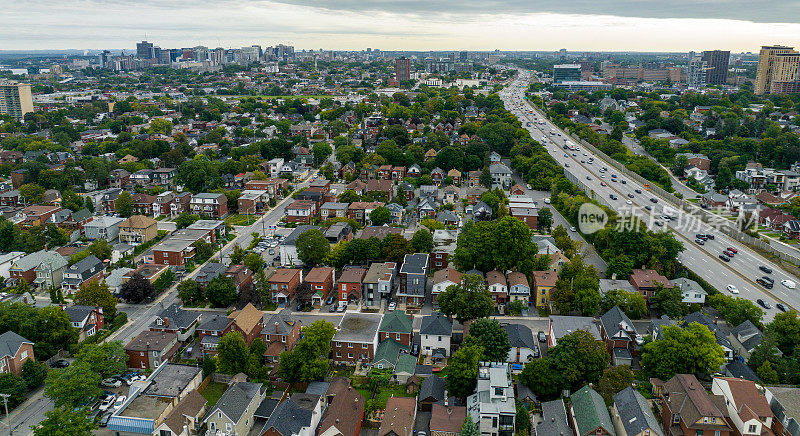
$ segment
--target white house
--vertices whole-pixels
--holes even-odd
[[[450,268],[445,268],[435,272],[433,278],[433,286],[432,293],[434,302],[438,295],[446,290],[450,286],[460,284],[462,274],[457,270]]]
[[[676,288],[680,289],[683,303],[688,304],[692,304],[696,303],[700,304],[704,304],[708,293],[695,281],[685,278],[677,278],[671,281]]]
[[[506,331],[511,347],[507,359],[507,363],[525,363],[539,355],[538,346],[529,327],[519,324],[503,324],[502,327]]]
[[[743,379],[723,377],[714,377],[712,384],[712,393],[724,397],[731,423],[737,428],[737,433],[746,436],[753,436],[762,435],[762,429],[770,431],[774,415],[766,398],[760,391],[753,381]]]
[[[435,312],[430,315],[423,317],[420,329],[421,348],[422,354],[430,356],[439,355],[443,358],[450,356],[450,348],[452,333],[452,322],[443,314],[439,312]]]

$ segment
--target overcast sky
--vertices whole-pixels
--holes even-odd
[[[762,44],[800,45],[800,0],[568,0],[552,1],[530,0],[213,0],[0,0],[0,50],[134,48],[136,42],[145,39],[166,48],[202,45],[213,47],[237,47],[254,44],[265,46],[281,43],[293,44],[300,49],[362,49],[368,47],[390,50],[492,50],[539,50],[678,51],[713,49],[757,52]]]

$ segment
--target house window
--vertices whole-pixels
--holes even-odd
[[[348,353],[347,357],[350,359],[354,358],[353,357],[353,353]]]
[[[340,358],[341,356],[341,352],[339,351],[336,352],[336,357]]]
[[[368,344],[364,343],[362,345],[362,349],[368,349]]]
[[[141,363],[141,367],[144,368],[146,368],[146,362],[142,361]]]
[[[338,341],[335,343],[336,347],[341,347],[341,342]]]
[[[398,340],[400,340],[400,334],[398,333],[395,334],[396,340],[400,341]]]
[[[26,350],[23,350],[21,354],[20,360],[25,360],[28,356],[28,354]]]
[[[749,432],[751,433],[755,433],[757,430],[757,426],[755,424],[751,424],[750,426],[749,424]]]
[[[226,432],[231,432],[231,427],[230,423],[226,423]]]
[[[676,415],[673,415],[673,423],[677,424],[678,423],[680,422],[680,416],[678,414],[674,414]]]
[[[347,346],[349,347],[347,348],[352,348],[354,347],[353,343],[351,343],[349,342]]]

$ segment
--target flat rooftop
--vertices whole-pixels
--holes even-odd
[[[160,400],[158,398],[139,395],[132,401],[128,405],[119,415],[120,416],[144,419],[155,420],[163,414],[169,404],[168,402]]]
[[[143,395],[163,397],[177,397],[202,370],[200,367],[188,365],[174,364],[169,363],[161,371],[152,378],[151,383],[144,391]]]

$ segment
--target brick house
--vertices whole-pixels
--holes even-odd
[[[486,282],[493,301],[494,301],[496,305],[501,305],[506,303],[508,299],[508,285],[505,276],[502,272],[495,270],[486,273]]]
[[[279,268],[269,278],[268,282],[272,300],[280,306],[284,306],[291,302],[299,285],[302,280],[302,271],[299,269]]]
[[[296,200],[285,208],[286,221],[292,223],[302,223],[309,224],[314,216],[316,216],[316,205],[314,201],[308,200]]]
[[[600,330],[601,338],[605,343],[609,354],[612,358],[613,365],[631,365],[633,356],[638,353],[635,342],[636,338],[638,334],[634,325],[629,318],[618,306],[614,306],[608,311],[600,317]]]
[[[177,334],[177,340],[183,343],[193,338],[195,331],[199,324],[200,314],[197,312],[185,310],[181,308],[179,303],[174,303],[160,312],[155,318],[148,328],[152,331],[172,333]]]
[[[721,409],[725,400],[720,396],[715,400],[705,389],[693,374],[677,374],[664,384],[661,396],[661,422],[666,434],[678,434],[691,435],[707,433],[722,436],[731,436],[735,433],[726,421],[726,411]]]
[[[142,332],[129,342],[124,348],[125,351],[128,356],[128,367],[130,368],[154,370],[162,363],[167,361],[173,357],[180,347],[178,340],[178,335],[174,333],[147,330]]]
[[[290,351],[294,348],[300,337],[301,333],[301,322],[295,319],[287,312],[281,312],[276,314],[264,314],[262,320],[263,327],[261,331],[261,337],[267,347],[265,357],[268,362],[277,362],[280,354],[284,351]]]
[[[378,331],[382,318],[381,314],[346,312],[339,324],[332,340],[332,354],[334,363],[354,365],[358,361],[363,363],[372,362],[378,343]]]
[[[240,333],[248,345],[249,346],[255,338],[259,336],[262,330],[262,318],[264,313],[256,308],[249,302],[242,310],[232,312],[229,316],[232,320],[232,326],[231,330]]]
[[[401,344],[410,347],[413,339],[412,321],[411,317],[402,311],[395,310],[385,313],[379,328],[379,343],[390,338],[395,340]]]
[[[34,343],[12,331],[7,331],[0,335],[0,374],[7,373],[12,373],[16,375],[21,375],[22,371],[22,366],[26,360],[31,359],[35,360],[33,347]]]
[[[313,306],[317,308],[321,307],[330,293],[334,289],[335,283],[335,269],[331,267],[315,267],[308,272],[305,278],[305,282],[311,286],[312,293],[310,299]]]
[[[230,332],[233,326],[233,320],[226,316],[218,314],[214,314],[197,327],[198,337],[199,342],[203,351],[204,355],[216,355],[219,341],[221,337]]]
[[[195,255],[194,241],[170,238],[161,242],[153,248],[153,263],[175,266],[184,266],[188,260],[192,259]]]
[[[361,284],[367,272],[367,270],[363,268],[346,268],[342,273],[338,280],[337,287],[338,301],[343,302],[348,302],[357,303],[361,298]]]
[[[649,300],[649,297],[653,296],[659,284],[665,288],[672,288],[674,285],[665,277],[659,274],[654,270],[643,269],[634,269],[631,274],[629,280],[631,284],[635,287],[638,292],[644,296],[645,300]]]
[[[105,324],[104,316],[102,307],[95,306],[74,305],[62,308],[70,320],[71,325],[79,331],[79,341],[82,341],[98,332]]]
[[[227,197],[223,193],[201,193],[193,196],[190,202],[190,209],[193,214],[197,214],[201,216],[209,216],[218,219],[222,219],[228,216]]]

